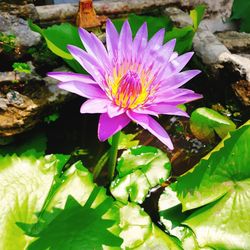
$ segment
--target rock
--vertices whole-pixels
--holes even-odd
[[[9,103],[7,99],[5,98],[0,97],[0,110],[6,110],[7,108]]]
[[[31,31],[26,20],[14,16],[7,13],[1,12],[0,13],[0,32],[2,32],[9,35],[9,34],[17,36],[16,37],[16,41],[18,46],[23,47],[29,47],[37,45],[40,42],[41,38],[39,34],[35,32]]]
[[[220,42],[224,44],[230,52],[235,53],[243,53],[250,54],[250,34],[242,32],[232,31],[225,31],[227,32],[222,32],[216,33],[216,36]]]
[[[15,16],[27,19],[29,18],[33,20],[38,20],[39,16],[35,6],[34,5],[31,1],[1,1],[0,4],[0,10],[1,12],[5,12]]]
[[[234,91],[239,98],[242,102],[243,103],[247,106],[250,106],[250,86],[249,81],[246,81],[243,80],[239,81],[232,85],[232,86],[234,90]]]
[[[186,0],[153,0],[138,0],[134,1],[128,0],[100,0],[98,1],[94,1],[94,7],[98,15],[103,15],[115,17],[124,16],[124,14],[133,13],[151,13],[155,10],[160,10],[168,6],[179,6],[183,8],[190,9],[200,4],[205,4],[206,6],[207,13],[211,15],[219,15],[223,17],[223,19],[230,17],[233,0],[192,0],[194,1]],[[78,4],[76,3],[72,4],[69,3],[65,4],[61,4],[42,6],[36,6],[40,21],[46,23],[51,23],[60,22],[63,20],[75,20],[77,14],[78,8]]]
[[[23,106],[21,105],[25,102],[24,101],[21,94],[19,92],[15,91],[12,91],[8,92],[6,96],[7,98],[8,104],[10,104],[18,106]]]
[[[21,93],[17,91],[9,91],[6,96],[0,98],[0,138],[10,138],[16,135],[24,132],[29,130],[42,121],[45,115],[59,105],[61,105],[72,98],[72,95],[68,92],[62,90],[57,87],[57,82],[51,78],[46,77],[40,81],[30,81],[26,86],[25,84],[25,88]],[[56,69],[56,71],[70,71],[65,67]]]
[[[231,36],[230,42],[226,42],[225,35],[220,39],[213,33],[217,31],[212,22],[208,22],[206,19],[201,22],[193,40],[193,44],[194,50],[201,61],[205,66],[208,75],[214,78],[214,82],[220,82],[220,84],[225,84],[225,86],[230,86],[230,83],[239,100],[245,105],[249,105],[250,72],[250,59],[246,56],[239,55],[241,51],[245,51],[248,46],[248,35],[245,34],[241,35],[242,40],[237,44],[236,40],[232,39],[232,35]],[[188,14],[180,10],[171,8],[165,11],[175,23],[178,23],[182,28],[190,23]],[[233,34],[234,37],[240,35],[236,32],[226,34]],[[220,40],[229,45],[227,48]],[[234,53],[229,52],[233,48],[235,49]],[[222,29],[222,25],[220,25],[220,29]],[[242,80],[244,83],[242,86]]]

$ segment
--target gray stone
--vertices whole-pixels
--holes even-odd
[[[199,4],[203,4],[206,5],[207,14],[212,15],[220,15],[224,20],[230,16],[233,0],[216,0],[218,1],[210,0],[181,0],[135,0],[101,0],[97,1],[94,1],[94,7],[98,15],[117,16],[124,16],[124,14],[133,13],[149,13],[154,10],[175,5],[176,6],[180,6],[183,8],[189,9],[193,8]],[[76,16],[78,9],[78,3],[66,3],[64,4],[51,5],[43,6],[37,6],[36,8],[41,22],[58,22],[67,19],[74,20]]]
[[[206,65],[206,69],[210,76],[214,77],[216,82],[219,79],[223,79],[223,75],[226,68],[226,70],[228,75],[234,75],[228,84],[231,84],[234,91],[236,95],[241,101],[246,106],[250,105],[249,99],[250,79],[250,60],[247,56],[243,56],[239,54],[235,54],[230,52],[229,48],[236,47],[237,41],[233,39],[231,35],[231,42],[227,42],[228,48],[222,43],[222,39],[226,44],[225,37],[219,40],[217,36],[213,32],[217,31],[217,27],[214,27],[212,22],[208,22],[205,18],[201,23],[197,31],[193,40],[193,46],[197,56],[201,59],[202,63]],[[187,13],[177,9],[176,8],[174,12],[172,8],[171,10],[166,10],[172,20],[177,23],[182,27],[188,25],[189,21],[188,22],[189,17]],[[248,35],[242,34],[242,41],[239,41],[237,49],[238,51],[242,51],[239,47],[243,46],[244,48],[249,47],[248,42]],[[233,35],[239,37],[239,34],[234,32],[228,34],[235,34]],[[244,82],[244,85],[238,84],[243,82]],[[220,25],[220,29],[222,29],[222,25]]]
[[[35,32],[31,31],[26,20],[14,16],[7,13],[0,12],[0,32],[7,34],[15,35],[17,44],[21,47],[30,47],[36,45],[40,42],[41,38],[39,34]]]
[[[24,101],[21,94],[19,92],[15,91],[12,91],[8,92],[6,96],[9,104],[20,106],[24,103]]]
[[[5,98],[0,97],[0,110],[6,110],[7,108],[9,103],[7,99]]]
[[[232,53],[246,53],[250,54],[250,34],[242,32],[232,31],[228,31],[224,32],[216,33],[216,36],[220,42],[224,44]]]

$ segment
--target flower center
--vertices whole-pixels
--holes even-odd
[[[141,96],[142,90],[142,86],[141,81],[139,75],[135,72],[128,70],[126,74],[119,80],[117,91],[114,100],[116,104],[123,108],[133,108],[138,105],[137,99]]]

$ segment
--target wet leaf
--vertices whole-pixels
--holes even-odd
[[[134,140],[134,138],[138,135],[136,134],[126,134],[121,131],[120,133],[118,147],[119,150],[132,148],[133,147],[138,146],[139,142],[139,140]],[[112,138],[111,136],[108,140],[109,144],[111,145]]]
[[[203,108],[199,108],[192,112],[190,120],[190,127],[192,132],[198,139],[203,140],[213,140],[215,137],[215,133],[223,139],[227,134],[227,133],[236,129],[236,125],[228,118],[213,110],[208,108],[202,107]]]
[[[118,175],[115,179],[111,184],[110,190],[113,196],[118,200],[122,202],[127,203],[128,199],[135,202],[142,203],[146,197],[150,189],[161,183],[166,180],[169,176],[170,172],[170,164],[166,154],[158,149],[152,147],[146,146],[138,146],[125,151],[124,151],[119,160],[117,165]]]
[[[194,169],[179,178],[176,187],[178,197],[182,204],[184,211],[194,209],[198,209],[182,223],[191,228],[194,232],[200,247],[206,246],[217,249],[248,249],[250,245],[249,231],[250,229],[248,221],[250,221],[250,173],[249,169],[250,157],[248,153],[250,148],[250,121],[236,131],[231,132],[229,136],[222,141],[210,154],[199,162]]]
[[[120,208],[120,224],[121,232],[119,235],[124,241],[122,245],[122,249],[127,249],[146,250],[150,249],[165,250],[174,250],[181,249],[175,241],[175,239],[162,231],[156,226],[152,222],[150,218],[143,210],[141,207],[133,203],[128,203],[128,204]]]

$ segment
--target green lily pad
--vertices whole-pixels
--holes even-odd
[[[71,166],[66,172],[62,174],[62,168],[69,158],[62,155],[55,156],[53,155],[42,157],[38,159],[31,156],[23,156],[19,157],[15,156],[0,157],[0,175],[1,187],[0,192],[1,202],[0,207],[1,211],[0,218],[1,222],[0,229],[1,234],[0,249],[10,250],[19,249],[25,249],[30,244],[29,249],[47,249],[48,246],[51,249],[68,249],[66,241],[73,241],[79,237],[78,232],[83,231],[89,236],[88,245],[95,245],[96,249],[101,249],[99,246],[103,244],[114,246],[119,246],[122,241],[116,236],[112,234],[107,230],[114,222],[112,219],[107,221],[101,219],[102,215],[112,206],[112,200],[106,201],[107,197],[104,189],[98,189],[98,193],[95,194],[93,199],[92,195],[95,185],[92,180],[91,174],[79,162]],[[84,213],[89,218],[94,219],[88,223],[92,223],[99,229],[98,234],[87,224],[87,220],[82,217],[83,222],[77,225]],[[60,245],[54,245],[61,236],[61,242],[65,241],[65,248]],[[76,226],[77,231],[72,230],[72,234],[68,234],[72,226]],[[80,245],[86,244],[86,239],[82,236]],[[27,236],[20,227],[20,224],[27,234]],[[72,195],[72,199],[67,198]],[[90,205],[87,206],[89,200]],[[90,196],[92,199],[90,203]]]
[[[142,203],[146,197],[150,189],[161,183],[166,180],[169,176],[170,172],[170,163],[168,158],[165,153],[155,148],[147,146],[138,146],[125,151],[124,151],[119,160],[117,165],[118,175],[115,179],[111,184],[110,190],[113,196],[118,200],[124,203],[127,203],[128,199],[135,202]]]
[[[190,120],[190,127],[192,132],[198,139],[203,140],[213,140],[215,137],[215,133],[221,138],[223,139],[227,134],[227,133],[236,129],[236,125],[228,118],[213,110],[208,108],[202,107],[203,108],[199,108],[192,112]]]
[[[126,134],[121,131],[120,131],[118,147],[119,150],[132,148],[133,147],[138,146],[139,142],[139,140],[134,140],[134,138],[138,135],[136,134]],[[112,145],[112,138],[111,136],[108,140],[109,144]]]
[[[199,208],[188,217],[183,223],[191,228],[196,235],[199,246],[204,247],[209,247],[217,249],[250,249],[250,239],[249,235],[250,227],[248,221],[250,221],[250,170],[249,172],[250,157],[248,153],[250,148],[250,122],[247,122],[244,126],[233,132],[226,138],[206,157],[198,163],[194,169],[179,178],[176,187],[178,197],[182,204],[184,211],[192,209]]]

